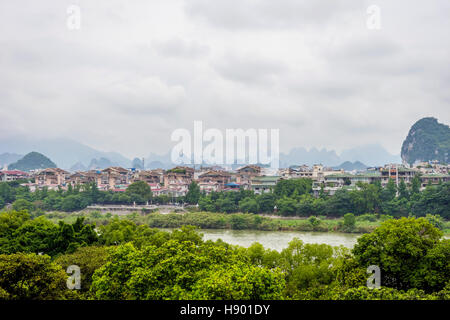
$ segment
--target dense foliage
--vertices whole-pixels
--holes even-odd
[[[109,220],[108,224],[97,227],[79,218],[72,224],[62,222],[54,223],[43,216],[31,218],[27,211],[9,211],[0,212],[0,299],[254,299],[450,299],[450,240],[442,239],[442,232],[425,218],[388,219],[374,231],[359,238],[353,250],[321,244],[306,244],[294,238],[285,249],[280,252],[264,248],[261,244],[255,243],[248,248],[230,245],[221,241],[204,241],[194,227],[185,226],[178,230],[167,232],[134,223],[130,220],[114,218]],[[70,290],[65,286],[69,275],[64,271],[71,265],[79,265],[81,272],[81,289]],[[369,289],[366,285],[368,275],[365,269],[370,265],[378,265],[381,271],[381,289]]]

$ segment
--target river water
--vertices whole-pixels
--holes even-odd
[[[279,251],[287,247],[289,243],[292,239],[297,238],[301,240],[305,243],[309,243],[326,244],[334,246],[338,246],[342,245],[348,248],[352,248],[361,234],[332,233],[320,232],[283,231],[267,231],[245,230],[213,229],[201,229],[200,232],[204,235],[203,240],[214,240],[221,239],[229,244],[238,245],[245,247],[249,247],[253,242],[258,242],[266,248]],[[169,231],[171,229],[164,229]]]

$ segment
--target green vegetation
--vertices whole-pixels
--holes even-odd
[[[450,129],[448,125],[438,123],[437,119],[430,117],[423,118],[416,122],[411,128],[407,136],[402,145],[401,154],[402,158],[411,164],[418,160],[421,161],[438,160],[444,163],[448,163],[448,155],[450,152]]]
[[[425,218],[388,219],[372,232],[359,238],[353,250],[321,244],[306,244],[294,238],[282,252],[266,249],[260,243],[255,243],[248,248],[230,245],[221,241],[205,241],[192,225],[170,232],[153,229],[144,224],[138,225],[129,219],[110,218],[107,224],[98,227],[98,235],[86,238],[86,230],[94,230],[95,226],[78,217],[73,225],[60,221],[56,224],[44,217],[31,218],[26,211],[11,211],[0,212],[1,251],[0,256],[0,299],[235,299],[243,300],[284,299],[450,299],[450,240],[442,240],[442,232]],[[69,265],[78,265],[81,271],[81,289],[71,291],[65,286],[69,275],[65,271]],[[381,289],[367,289],[366,284],[368,275],[365,269],[371,265],[379,265],[381,272]],[[255,215],[224,215],[232,218],[231,222],[238,226],[243,222],[235,217],[260,217]],[[313,227],[321,224],[321,219],[313,217],[304,221]],[[20,233],[26,234],[23,241],[17,239]],[[357,218],[346,215],[350,221],[357,222]],[[74,248],[70,243],[78,243]]]
[[[26,154],[23,158],[14,163],[11,164],[7,167],[11,170],[17,170],[28,171],[32,170],[37,169],[56,168],[58,166],[48,158],[40,153],[36,152],[31,152]]]

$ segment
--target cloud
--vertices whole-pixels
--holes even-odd
[[[91,99],[94,101],[101,101],[108,110],[115,109],[122,113],[128,113],[138,115],[145,114],[170,116],[171,113],[176,110],[177,106],[181,105],[186,97],[186,93],[184,87],[176,85],[170,86],[162,82],[159,78],[151,77],[146,78],[134,79],[132,81],[126,80],[116,81],[108,83],[103,87],[91,92]]]
[[[214,26],[229,29],[276,28],[293,28],[312,24],[319,25],[330,21],[344,13],[358,8],[358,6],[352,5],[350,1],[340,0],[329,1],[325,0],[317,0],[313,1],[301,0],[281,0],[277,1],[265,0],[260,1],[244,0],[220,0],[212,2],[207,0],[195,0],[186,2],[186,13],[195,18],[199,18]]]
[[[243,82],[248,84],[265,82],[274,80],[284,72],[287,70],[283,63],[269,59],[260,57],[256,54],[247,54],[243,55],[228,54],[214,62],[213,65],[214,69],[223,77],[235,81]]]
[[[177,128],[192,129],[193,120],[202,120],[207,128],[280,128],[281,151],[300,146],[342,150],[367,143],[380,143],[392,153],[397,153],[411,125],[421,117],[431,115],[449,124],[449,58],[450,6],[447,0],[429,2],[380,0],[376,3],[381,9],[381,29],[375,31],[366,29],[367,8],[372,1],[354,2],[343,0],[286,0],[236,1],[176,0],[163,2],[135,1],[131,4],[123,0],[78,1],[81,11],[81,30],[73,31],[66,29],[67,4],[46,0],[38,1],[22,0],[0,3],[0,81],[0,140],[18,133],[35,137],[64,137],[74,139],[99,149],[118,151],[131,158],[145,156],[150,152],[165,153],[173,146],[169,135]]]
[[[208,55],[209,51],[209,47],[200,43],[196,41],[190,41],[176,37],[175,37],[170,39],[161,41],[154,41],[153,46],[160,55],[165,57],[198,58],[203,57]]]

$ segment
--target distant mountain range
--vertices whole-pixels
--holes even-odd
[[[0,140],[0,158],[1,160],[4,153],[26,154],[32,151],[36,151],[45,155],[54,161],[58,167],[65,169],[69,169],[78,162],[88,167],[92,160],[95,159],[105,158],[112,163],[125,167],[131,167],[131,161],[117,152],[103,152],[95,149],[73,140],[61,138],[36,140],[19,137],[19,138]]]
[[[447,125],[439,123],[437,118],[427,117],[419,120],[412,126],[407,136],[402,145],[401,156],[404,161],[411,164],[417,161],[439,160],[440,162],[447,163],[449,162],[450,147],[450,127]]]
[[[368,168],[367,167],[366,165],[358,161],[353,162],[353,163],[349,161],[345,161],[345,162],[338,166],[334,167],[334,169],[342,169],[345,171],[363,171]]]
[[[4,154],[0,154],[0,169],[4,167],[6,165],[8,165],[17,161],[23,157],[23,155],[21,155],[13,153],[2,153]]]
[[[381,166],[388,163],[401,163],[401,159],[400,155],[392,155],[381,146],[376,144],[357,147],[345,150],[339,155],[333,150],[312,148],[308,150],[302,147],[292,149],[288,154],[280,153],[280,167],[288,167],[294,165],[301,165],[305,164],[311,166],[315,164],[321,164],[327,166],[339,168],[349,168],[349,171],[354,170],[361,170],[362,167],[373,166]],[[159,155],[152,153],[145,159],[145,166],[150,169],[159,168],[170,168],[174,166],[171,161],[170,152],[163,155]]]
[[[142,165],[142,160],[135,158],[133,161],[116,152],[106,152],[100,151],[70,139],[65,139],[61,138],[57,139],[35,140],[20,138],[15,139],[0,140],[0,165],[9,164],[20,159],[22,154],[26,154],[32,151],[35,151],[43,154],[55,162],[58,167],[72,171],[80,171],[90,169],[102,169],[109,166],[121,166],[127,168],[134,166],[138,167]],[[358,161],[365,166],[379,166],[389,163],[400,163],[401,159],[399,155],[393,155],[388,152],[380,145],[367,145],[345,150],[339,155],[333,150],[312,148],[308,150],[302,147],[292,149],[288,154],[280,153],[280,167],[288,167],[292,165],[305,165],[321,164],[332,167],[345,166],[349,168],[353,167],[349,163],[343,164],[347,161],[353,163]],[[166,169],[173,167],[169,150],[166,154],[160,155],[151,152],[145,159],[145,169],[151,169],[161,168]]]
[[[400,163],[401,159],[399,155],[392,155],[380,145],[376,144],[371,144],[344,150],[339,156],[334,150],[320,149],[312,148],[308,151],[304,148],[297,148],[293,149],[287,154],[280,153],[280,167],[287,167],[291,165],[305,164],[310,166],[314,164],[322,164],[326,166],[336,167],[346,161],[354,162],[358,161],[363,163],[368,166],[381,166],[388,163]]]

